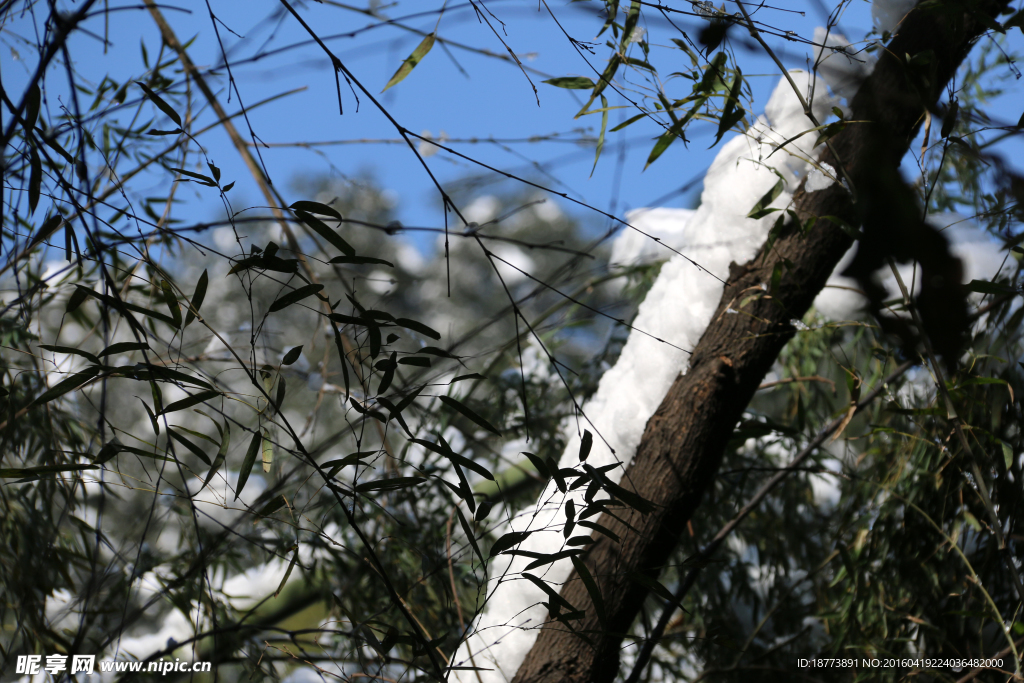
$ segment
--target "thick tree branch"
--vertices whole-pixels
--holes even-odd
[[[795,210],[802,222],[819,217],[809,234],[794,229],[779,238],[767,254],[763,251],[746,265],[734,267],[714,317],[691,357],[689,371],[679,376],[646,427],[643,439],[622,483],[656,504],[656,511],[645,516],[635,513],[626,519],[636,532],[605,514],[599,522],[623,538],[620,544],[598,534],[585,561],[601,588],[609,621],[600,624],[583,582],[573,572],[560,594],[587,615],[570,631],[557,621],[545,625],[514,679],[514,683],[603,683],[613,681],[618,671],[622,634],[628,632],[648,590],[629,577],[636,571],[656,578],[717,473],[725,447],[739,418],[768,370],[795,331],[788,321],[802,318],[852,241],[833,216],[850,225],[859,225],[871,199],[871,188],[898,180],[898,167],[927,109],[933,105],[985,27],[977,18],[981,12],[993,18],[1007,3],[997,1],[962,3],[960,12],[915,10],[907,17],[851,103],[851,120],[873,122],[847,126],[820,160],[838,167],[837,154],[862,196],[858,206],[840,184],[808,194],[801,187],[794,195]],[[747,303],[743,315],[726,315],[747,295],[770,281],[777,265],[783,269],[777,290]],[[932,52],[931,73],[910,72],[904,60],[927,50]]]

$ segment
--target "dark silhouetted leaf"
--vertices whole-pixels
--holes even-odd
[[[41,405],[57,398],[81,386],[99,374],[101,368],[97,366],[93,366],[74,374],[58,383],[33,401],[31,405]]]
[[[527,457],[534,466],[540,475],[546,478],[551,476],[550,472],[545,462],[541,458],[530,452],[522,452],[522,454],[527,456]]]
[[[423,477],[417,477],[397,477],[369,482],[356,486],[355,491],[358,493],[364,493],[368,491],[392,491],[416,486],[427,480]]]
[[[532,532],[528,531],[524,532],[509,532],[499,537],[491,547],[488,556],[493,557],[516,546],[526,539]]]
[[[196,288],[191,300],[189,310],[187,311],[184,323],[186,327],[195,319],[204,301],[208,286],[208,273],[205,268],[196,284]]]
[[[11,478],[36,477],[43,474],[100,469],[97,465],[93,464],[86,465],[77,464],[73,465],[53,465],[22,468],[0,468],[0,478]]]
[[[254,432],[240,470],[234,499],[237,500],[243,489],[250,475],[256,459],[257,454],[259,453],[262,439],[262,435],[260,431]]]
[[[333,246],[347,256],[355,256],[355,250],[333,229],[328,226],[321,220],[306,212],[299,209],[293,209],[297,217],[312,230],[326,240]]]
[[[177,113],[171,106],[144,83],[136,81],[146,94],[156,105],[163,112],[180,127],[183,125],[180,117]]]
[[[292,291],[276,299],[269,307],[269,312],[276,312],[285,308],[290,305],[319,292],[325,287],[321,284],[309,284]]]
[[[394,268],[394,264],[386,260],[378,258],[370,257],[352,256],[342,255],[330,259],[329,263],[334,264],[348,264],[361,265],[374,264],[383,265]]]
[[[593,441],[593,434],[588,430],[584,430],[584,433],[581,439],[579,454],[579,462],[585,462],[592,449]]]
[[[98,357],[90,353],[77,348],[57,345],[40,344],[39,348],[53,352],[60,353],[77,355],[85,358],[95,364],[99,365],[100,361]]]
[[[220,392],[211,390],[198,393],[181,400],[176,401],[165,407],[161,414],[165,414],[182,410],[215,398],[221,395]]]
[[[147,350],[150,348],[148,344],[144,342],[119,342],[111,345],[102,350],[98,355],[102,357],[110,355],[125,353],[138,350]]]
[[[290,349],[284,356],[281,362],[282,366],[287,366],[296,362],[300,356],[303,348],[303,346],[297,346]]]
[[[584,584],[593,603],[599,619],[602,623],[606,623],[607,618],[604,601],[597,583],[582,559],[577,556],[572,556],[571,559],[573,565]]]
[[[463,403],[450,397],[444,396],[438,396],[439,400],[447,406],[455,410],[473,422],[490,432],[498,436],[501,435],[500,431],[492,425],[485,419]]]
[[[418,332],[423,335],[436,340],[441,340],[441,334],[426,325],[417,321],[405,318],[396,318],[394,321],[396,325]]]

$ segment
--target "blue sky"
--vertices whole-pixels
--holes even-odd
[[[575,39],[595,43],[593,56],[575,49],[541,3],[530,0],[487,0],[490,24],[479,20],[467,2],[450,2],[438,22],[440,2],[388,3],[353,0],[349,3],[294,3],[295,9],[398,122],[415,133],[445,134],[453,140],[499,138],[504,143],[449,143],[459,151],[501,170],[520,174],[595,207],[621,215],[627,209],[656,204],[678,206],[691,205],[700,186],[680,195],[677,190],[700,177],[718,149],[707,150],[714,138],[711,124],[698,123],[689,130],[690,147],[676,143],[646,172],[642,168],[659,129],[645,121],[608,137],[602,158],[592,176],[593,147],[575,142],[582,135],[596,135],[600,122],[598,114],[575,119],[587,91],[569,91],[541,83],[545,78],[575,75],[594,77],[611,52],[596,35],[601,25],[600,2],[548,2],[561,27]],[[311,198],[292,185],[295,177],[328,174],[351,178],[368,171],[398,198],[399,218],[407,225],[443,226],[440,197],[416,157],[405,145],[352,140],[397,140],[394,125],[361,93],[358,101],[343,81],[341,93],[344,115],[339,114],[334,75],[327,57],[277,1],[211,3],[245,105],[303,86],[305,90],[252,110],[248,119],[259,138],[274,147],[260,150],[273,181],[290,200]],[[120,83],[142,75],[141,43],[153,60],[161,42],[149,14],[131,5],[104,18],[97,15],[70,45],[79,75],[96,82],[107,72]],[[650,59],[666,81],[669,73],[689,68],[689,59],[669,41],[685,32],[694,39],[706,23],[686,0],[664,3],[690,14],[668,14],[675,26],[653,7],[646,7],[641,22],[651,46]],[[465,45],[504,56],[506,43],[529,70],[529,80],[514,64],[452,46],[445,50],[439,43],[402,83],[380,95],[381,89],[421,37],[340,6],[364,7],[375,3],[388,18],[408,17],[402,23]],[[160,5],[181,41],[195,40],[188,50],[199,66],[219,64],[222,56],[205,2]],[[262,204],[258,190],[222,130],[215,130],[199,138],[212,160],[222,169],[225,182],[237,181],[230,196],[236,208]],[[731,44],[753,89],[757,113],[778,78],[778,69],[739,27],[732,27]],[[7,91],[18,93],[37,57],[15,35],[33,35],[26,16],[3,34],[2,71]],[[809,39],[815,27],[825,24],[825,4],[810,1],[788,4],[788,9],[761,8],[753,16],[759,21]],[[187,220],[208,220],[222,211],[214,191],[191,185],[180,196],[189,203],[178,209]],[[871,25],[870,3],[852,0],[836,28],[852,40],[863,37]],[[481,169],[440,152],[426,161],[444,185]],[[802,67],[810,52],[800,42],[773,41],[788,68]],[[996,111],[1012,122],[1019,118],[1020,98],[1006,97]],[[226,92],[227,78],[213,79],[228,112],[237,110],[238,95]],[[51,74],[47,96],[52,111],[62,81]],[[140,192],[158,194],[167,178],[154,175]],[[667,93],[684,95],[688,80],[668,80]],[[316,150],[276,145],[343,141]],[[636,112],[623,108],[610,113],[610,127]],[[551,199],[582,218],[589,212],[559,199]],[[1021,33],[1013,30],[1010,44],[1020,50]],[[608,221],[590,213],[596,227],[606,228]],[[199,114],[199,126],[212,118],[207,109]],[[543,142],[525,142],[533,136],[555,136]],[[1012,158],[1021,159],[1019,137]],[[506,182],[493,191],[515,189]]]

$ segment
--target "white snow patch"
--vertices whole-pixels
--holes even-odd
[[[678,374],[686,371],[689,350],[697,344],[719,302],[730,262],[745,262],[755,255],[775,217],[752,220],[745,215],[779,179],[763,160],[786,140],[812,127],[788,82],[782,81],[769,100],[765,116],[759,117],[747,134],[730,140],[719,153],[705,177],[701,206],[675,231],[682,242],[714,242],[715,246],[697,254],[702,270],[678,255],[666,263],[640,308],[633,326],[672,344],[659,343],[647,335],[631,334],[615,366],[605,373],[593,398],[583,407],[590,424],[580,423],[595,433],[594,446],[587,463],[595,467],[618,463],[623,464],[605,475],[618,482],[639,443],[645,425]],[[544,593],[519,576],[531,558],[501,555],[491,563],[487,602],[472,634],[453,657],[453,665],[483,667],[488,671],[453,672],[453,680],[465,683],[499,683],[511,680],[534,642],[547,614]],[[551,554],[563,549],[564,501],[571,496],[578,510],[584,508],[583,489],[562,495],[552,482],[535,505],[517,516],[506,531],[534,531],[520,546],[520,550]],[[785,207],[806,168],[814,137],[807,135],[774,154],[769,164],[785,178],[788,186],[772,206]],[[564,559],[536,573],[557,590],[570,574],[571,563]],[[578,433],[570,439],[559,464],[562,468],[577,465],[580,442]],[[663,223],[667,214],[632,213],[637,228],[651,233],[656,227],[645,222],[648,215]],[[823,116],[832,102],[820,88],[814,102],[815,116]],[[804,94],[810,92],[811,80],[806,72],[792,72],[792,78]]]
[[[682,244],[688,222],[695,212],[695,210],[667,208],[638,208],[626,214],[626,221],[635,226],[643,225],[645,234],[627,227],[622,230],[613,242],[610,261],[611,265],[632,266],[670,257],[673,253],[664,247],[667,245],[686,253],[695,245]]]
[[[822,162],[818,168],[813,168],[809,173],[805,185],[805,191],[810,192],[823,190],[831,186],[836,180],[836,171],[832,166],[826,163]]]

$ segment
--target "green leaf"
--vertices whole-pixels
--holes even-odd
[[[447,406],[455,410],[473,422],[490,432],[501,437],[501,432],[482,417],[463,403],[450,397],[444,396],[439,396],[440,401]]]
[[[591,172],[591,178],[596,167],[604,147],[607,127],[609,118],[608,105],[607,99],[602,94],[601,98],[602,104],[602,112],[601,127],[596,147],[594,162]]]
[[[742,107],[738,107],[743,80],[742,73],[737,65],[735,78],[729,92],[725,106],[721,115],[715,140],[711,147],[715,146],[721,139],[732,127],[736,123],[744,117],[745,113]]]
[[[425,37],[414,50],[403,62],[395,73],[385,86],[382,91],[383,92],[404,80],[429,52],[433,46],[435,41],[435,34],[432,32]]]
[[[354,490],[358,493],[364,493],[368,491],[392,491],[416,486],[427,480],[426,478],[413,476],[414,477],[397,477],[369,482],[356,486]]]
[[[30,405],[41,405],[57,398],[75,389],[84,384],[99,374],[101,368],[98,366],[92,366],[63,380],[35,399]]]
[[[427,337],[437,340],[441,340],[441,334],[424,324],[407,318],[397,318],[394,322],[398,326],[418,332]]]
[[[1011,446],[1005,442],[1003,441],[1000,442],[1005,466],[1007,471],[1011,470],[1013,463],[1013,452]]]
[[[245,485],[249,477],[255,462],[257,454],[260,450],[262,438],[261,432],[257,430],[253,434],[245,457],[242,464],[239,474],[238,482],[236,487],[235,500],[237,500]]]
[[[418,356],[410,356],[398,360],[399,365],[400,364],[418,367],[431,367],[431,359]]]
[[[780,179],[766,194],[761,197],[747,215],[747,217],[756,219],[764,216],[774,211],[766,208],[782,193],[784,186],[784,182]]]
[[[212,390],[198,393],[172,403],[164,408],[160,414],[166,414],[185,409],[220,396],[220,392]]]
[[[318,293],[325,288],[323,284],[309,284],[292,291],[276,299],[269,307],[269,312],[277,312],[298,301]]]
[[[584,77],[559,77],[543,81],[543,83],[549,84],[559,88],[570,89],[591,89],[595,87],[595,83],[590,78]]]
[[[299,209],[292,209],[300,221],[301,221],[337,249],[347,256],[355,256],[355,250],[334,230],[328,226],[319,219],[306,212]]]
[[[156,105],[163,112],[180,127],[183,125],[180,117],[177,113],[171,106],[144,83],[137,81],[135,82],[141,87],[146,94]]]
[[[494,557],[501,553],[510,549],[524,541],[532,532],[526,531],[524,532],[509,532],[499,537],[491,547],[489,553],[489,557]]]
[[[301,354],[303,347],[301,345],[292,348],[285,354],[281,362],[281,365],[286,366],[290,365],[296,362]]]
[[[293,203],[289,208],[293,210],[303,211],[307,213],[329,216],[339,221],[344,221],[342,214],[335,209],[323,203],[312,201],[301,200]]]
[[[205,268],[196,285],[195,291],[192,297],[189,308],[186,314],[184,326],[187,327],[197,316],[205,298],[208,285],[208,273]]]

